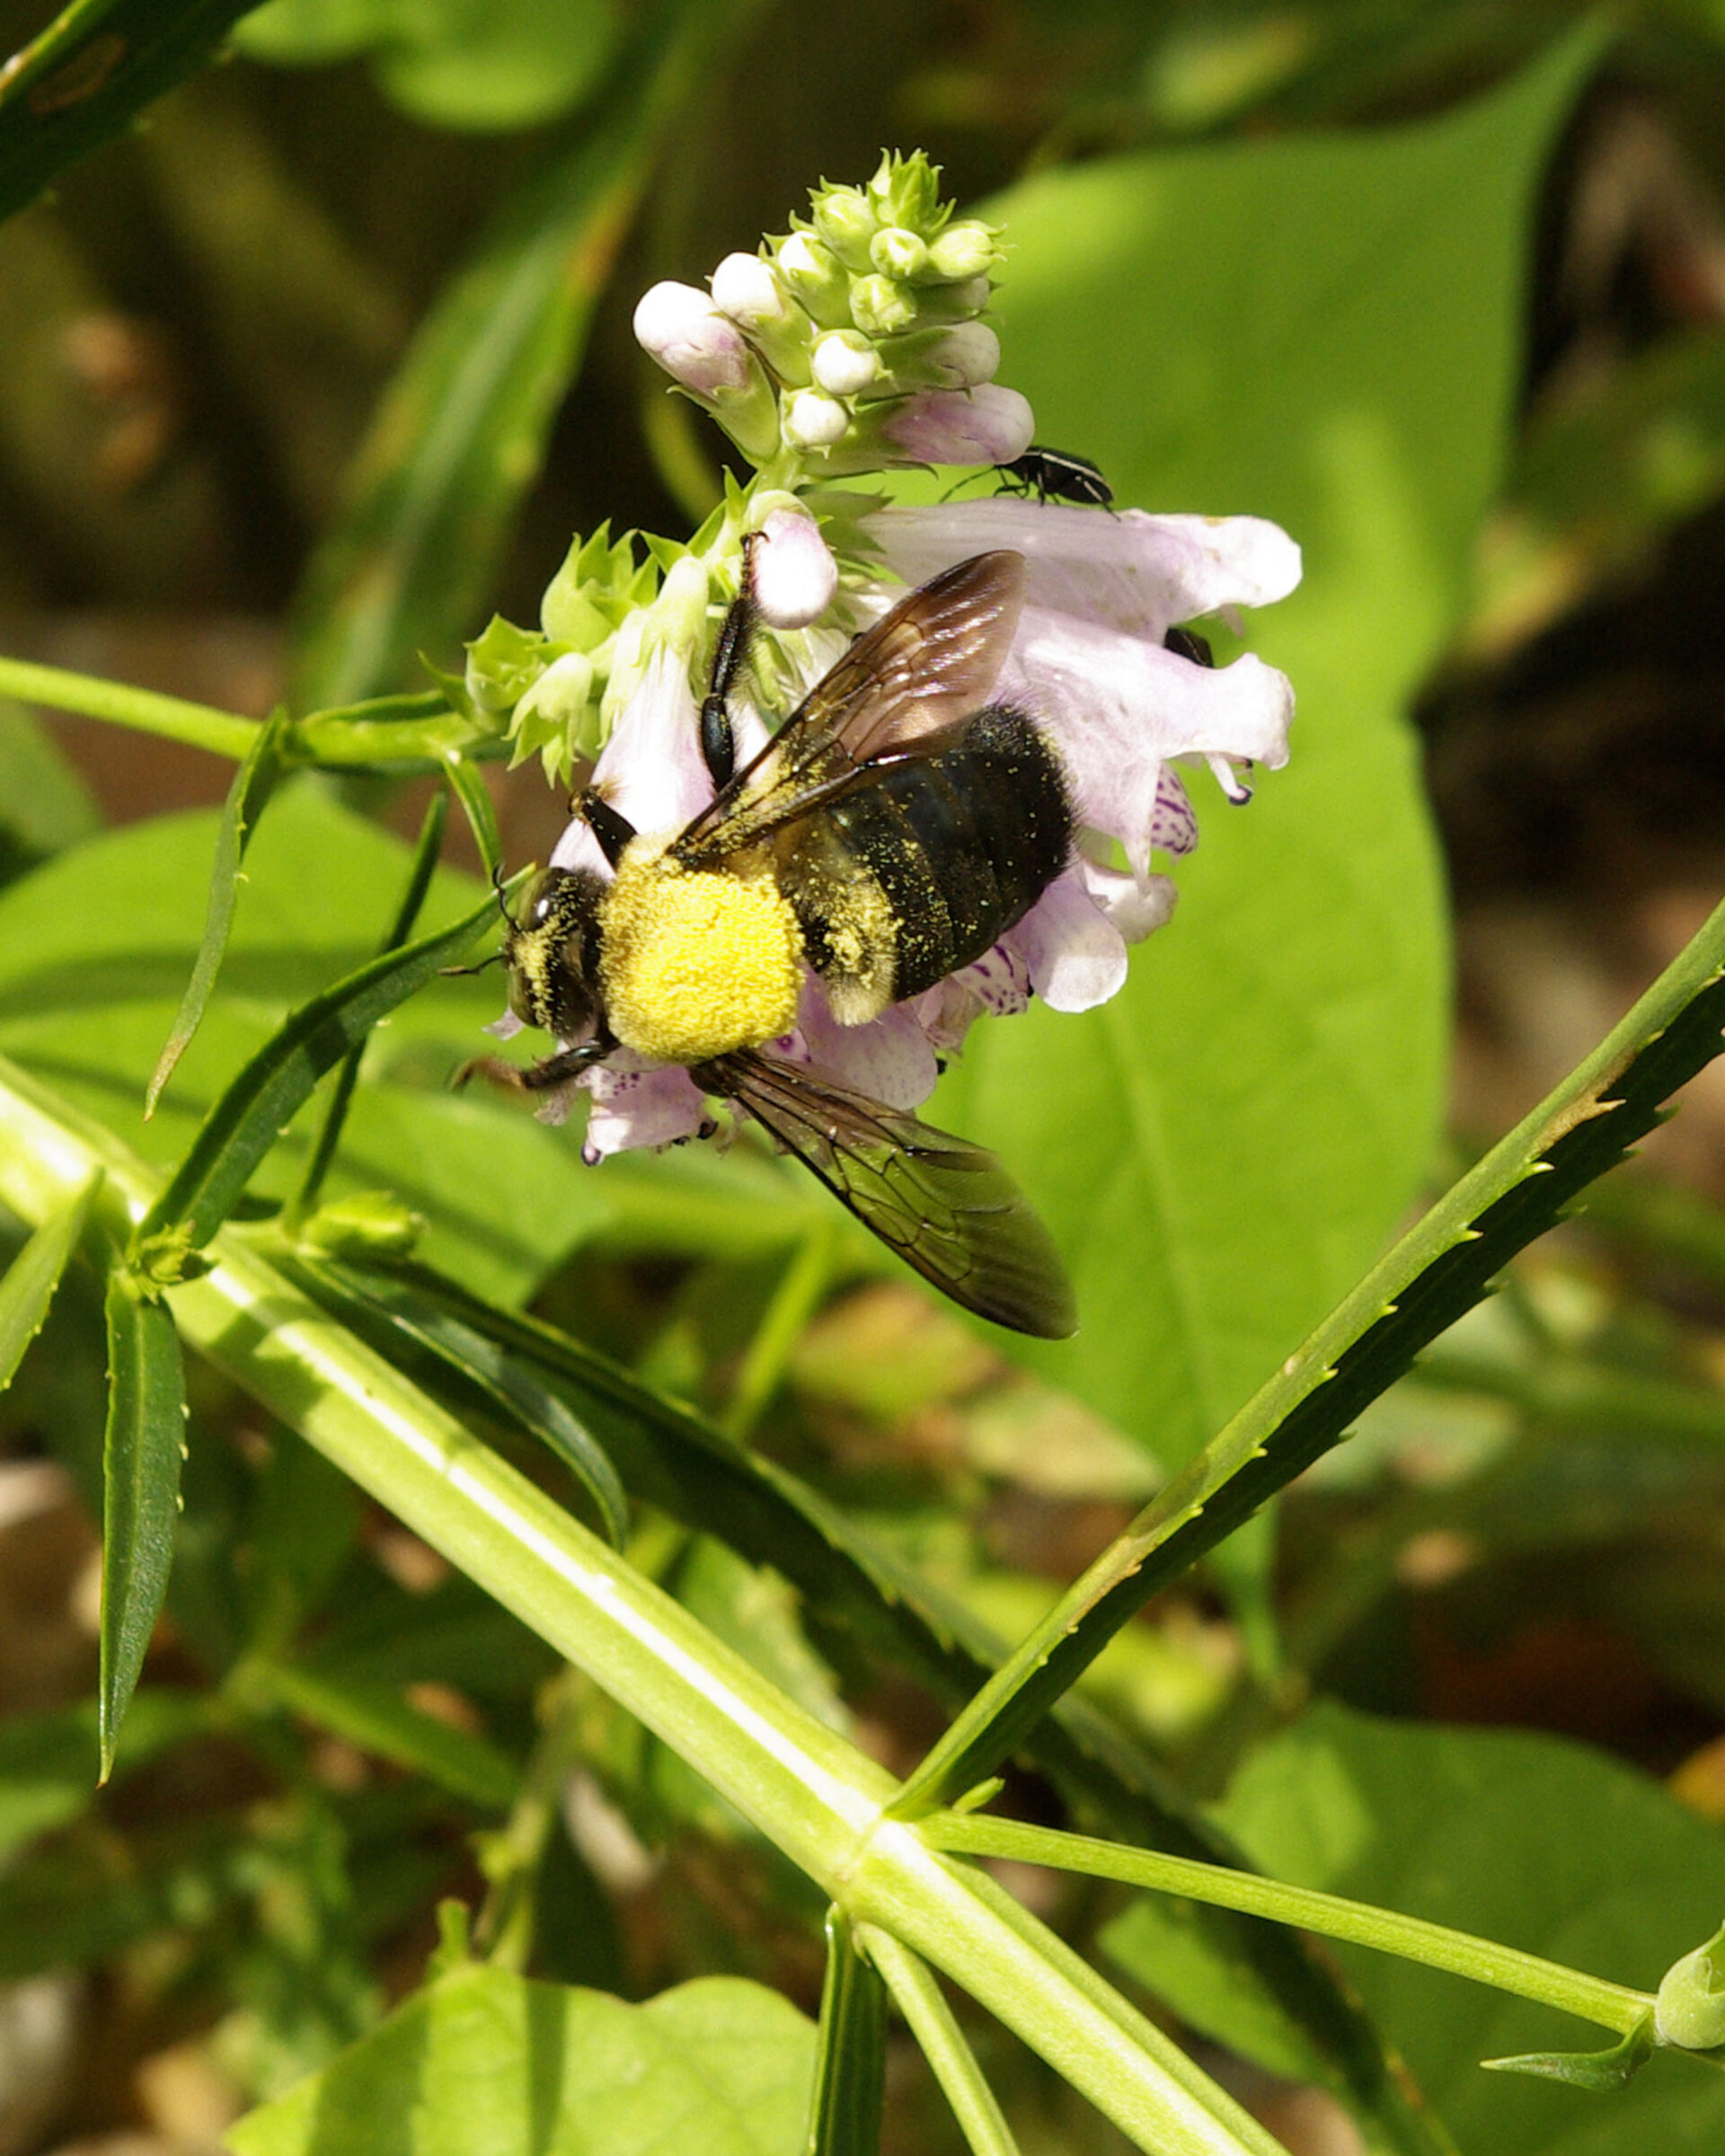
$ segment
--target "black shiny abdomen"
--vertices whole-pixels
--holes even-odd
[[[892,985],[894,1001],[916,994],[980,956],[1031,908],[1068,861],[1074,833],[1074,816],[1057,755],[1029,717],[1005,707],[987,707],[953,730],[950,747],[880,765],[867,783],[825,812],[823,818],[849,854],[878,881],[896,922]],[[823,922],[803,918],[811,962],[822,971]]]

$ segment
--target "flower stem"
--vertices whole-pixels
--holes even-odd
[[[1651,1993],[1640,1993],[1509,1948],[1411,1916],[1241,1871],[974,1813],[942,1812],[922,1821],[924,1838],[944,1851],[1009,1859],[1123,1882],[1270,1919],[1383,1951],[1556,2008],[1625,2035],[1641,2023],[1654,2003]]]
[[[0,695],[39,706],[72,712],[181,742],[235,761],[243,759],[257,731],[257,722],[226,711],[106,679],[22,660],[0,657]]]

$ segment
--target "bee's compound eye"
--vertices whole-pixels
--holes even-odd
[[[532,929],[543,926],[561,888],[569,879],[570,871],[558,868],[548,868],[540,871],[527,889],[522,909],[521,921],[524,928]]]

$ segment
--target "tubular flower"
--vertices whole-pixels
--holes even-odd
[[[1053,752],[1074,833],[1066,864],[981,956],[886,1010],[848,987],[839,1007],[880,1014],[844,1023],[792,928],[772,1000],[736,1038],[891,1109],[915,1109],[978,1016],[1022,1012],[1033,994],[1068,1013],[1105,1003],[1126,981],[1128,949],[1169,920],[1176,897],[1168,868],[1198,843],[1187,773],[1204,764],[1230,800],[1248,800],[1252,769],[1284,764],[1294,699],[1287,677],[1248,652],[1218,667],[1185,624],[1284,598],[1300,580],[1300,550],[1277,526],[1252,517],[1157,516],[1004,495],[902,508],[845,481],[902,464],[1008,464],[1030,449],[1035,427],[1027,400],[995,380],[1000,340],[982,316],[1003,255],[993,226],[952,217],[926,159],[888,157],[863,189],[822,187],[792,233],[719,264],[707,292],[677,284],[654,287],[635,319],[640,340],[757,465],[686,545],[599,535],[573,548],[547,594],[539,633],[495,623],[470,650],[469,692],[482,709],[512,711],[518,755],[538,752],[559,778],[597,750],[591,788],[640,836],[649,862],[714,798],[700,712],[718,621],[746,578],[753,605],[748,666],[726,682],[736,768],[744,768],[770,733],[844,653],[848,638],[943,570],[999,551],[1022,558],[1023,600],[992,684],[965,677],[977,709],[998,705],[1030,720]],[[589,1093],[585,1158],[712,1134],[718,1126],[688,1067],[643,1052],[661,1037],[637,1024],[631,1039],[544,1095],[543,1115],[560,1121],[578,1088]],[[550,863],[608,881],[615,872],[586,816],[575,817]],[[724,975],[718,943],[702,942],[698,985]],[[612,1039],[590,1026],[559,1051]]]

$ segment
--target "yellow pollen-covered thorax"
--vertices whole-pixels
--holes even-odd
[[[770,878],[686,870],[663,853],[662,841],[636,839],[626,849],[604,901],[601,973],[609,1025],[620,1042],[643,1055],[685,1065],[761,1044],[794,1026],[802,975],[802,939],[792,908]]]

